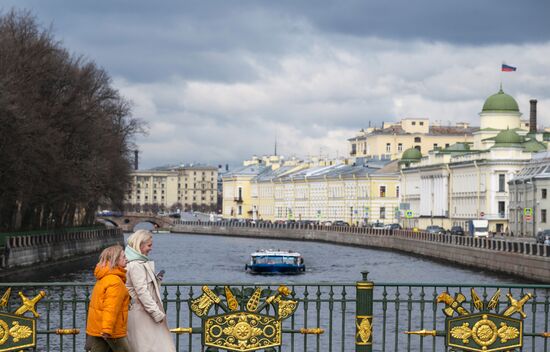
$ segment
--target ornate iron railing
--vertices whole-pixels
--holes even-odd
[[[442,310],[453,313],[462,306],[467,311],[473,313],[481,307],[493,307],[496,312],[517,312],[517,308],[526,314],[525,318],[515,315],[523,324],[523,346],[521,350],[535,352],[550,351],[548,344],[550,304],[550,285],[505,285],[388,283],[371,283],[365,277],[356,283],[334,283],[322,282],[287,285],[291,292],[287,299],[299,302],[293,315],[282,322],[282,343],[275,351],[321,351],[325,352],[378,351],[453,351],[446,346],[445,329],[449,319]],[[85,283],[0,283],[0,295],[11,286],[13,295],[6,305],[6,311],[15,311],[19,305],[17,298],[19,290],[27,297],[34,297],[43,291],[47,294],[37,305],[37,311],[42,315],[37,321],[37,351],[81,351],[84,343],[87,308],[93,285]],[[201,340],[201,320],[190,310],[190,303],[203,294],[203,283],[167,283],[161,288],[170,328],[182,327],[175,336],[178,351],[203,351]],[[258,287],[276,292],[280,284],[230,283],[230,287],[236,292],[244,292],[247,288],[253,290]],[[226,283],[208,283],[208,287],[214,292],[222,293]],[[517,307],[511,310],[512,301],[507,294],[519,301],[523,297],[530,296]],[[223,314],[223,306],[213,305],[209,314]],[[469,298],[456,304],[448,300],[461,294]],[[79,335],[72,331],[61,331],[60,335],[56,334],[56,329],[80,329]],[[275,309],[267,304],[265,313],[272,315]],[[244,298],[237,296],[239,305],[245,305]],[[477,294],[471,297],[472,287]],[[222,302],[227,298],[220,294]],[[416,334],[404,334],[408,331]]]

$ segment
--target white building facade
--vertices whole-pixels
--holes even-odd
[[[512,97],[501,91],[487,99],[480,114],[481,129],[474,133],[474,143],[458,143],[441,150],[432,151],[424,156],[412,151],[404,154],[401,163],[402,202],[404,208],[410,209],[409,218],[403,221],[405,226],[424,228],[430,225],[438,225],[448,228],[458,224],[466,229],[468,221],[474,219],[487,219],[489,223],[489,231],[502,233],[508,231],[509,201],[508,182],[529,162],[533,153],[548,148],[545,144],[538,141],[536,133],[527,135],[527,131],[521,127],[528,127],[522,120],[517,104]]]

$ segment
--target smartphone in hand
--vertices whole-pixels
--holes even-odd
[[[162,281],[165,273],[165,270],[162,270],[160,271],[156,274],[157,280]]]

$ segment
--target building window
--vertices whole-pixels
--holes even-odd
[[[541,223],[546,223],[547,215],[546,209],[541,209]]]
[[[416,121],[412,121],[411,125],[412,124],[414,127],[416,125]]]
[[[396,186],[396,196],[398,199],[399,195],[399,186]]]
[[[238,215],[242,215],[242,206],[239,205],[238,208]]]
[[[433,150],[436,150],[438,148],[438,144],[436,143],[434,143],[433,146]]]
[[[546,199],[547,197],[547,189],[543,188],[541,191],[541,195],[542,199]]]
[[[402,152],[403,148],[403,147],[402,143],[399,143],[398,146],[398,152]]]
[[[503,174],[499,174],[499,192],[505,192],[505,183],[506,181],[505,176],[507,175]]]
[[[499,201],[498,204],[498,209],[499,215],[502,219],[505,215],[505,202],[503,201]]]
[[[419,122],[419,125],[422,126],[424,125],[424,122],[420,121],[422,122]]]
[[[415,137],[414,140],[415,143],[421,143],[421,137]]]
[[[380,186],[380,197],[385,197],[386,193],[386,186]]]
[[[390,143],[386,143],[386,152],[389,153],[391,152],[391,145]]]
[[[449,146],[449,143],[446,143],[445,146],[445,148],[449,148],[450,144]]]
[[[421,146],[418,145],[413,148],[417,149],[419,151],[421,151]]]
[[[386,208],[384,207],[380,207],[380,219],[385,219],[386,217]]]

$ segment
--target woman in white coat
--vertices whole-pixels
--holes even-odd
[[[176,352],[174,342],[168,327],[160,293],[160,281],[155,274],[154,263],[147,257],[152,248],[152,234],[145,230],[138,230],[128,238],[128,244],[125,251],[128,260],[126,285],[131,298],[131,302],[128,314],[128,322],[127,326],[129,343],[133,351],[140,352]]]

